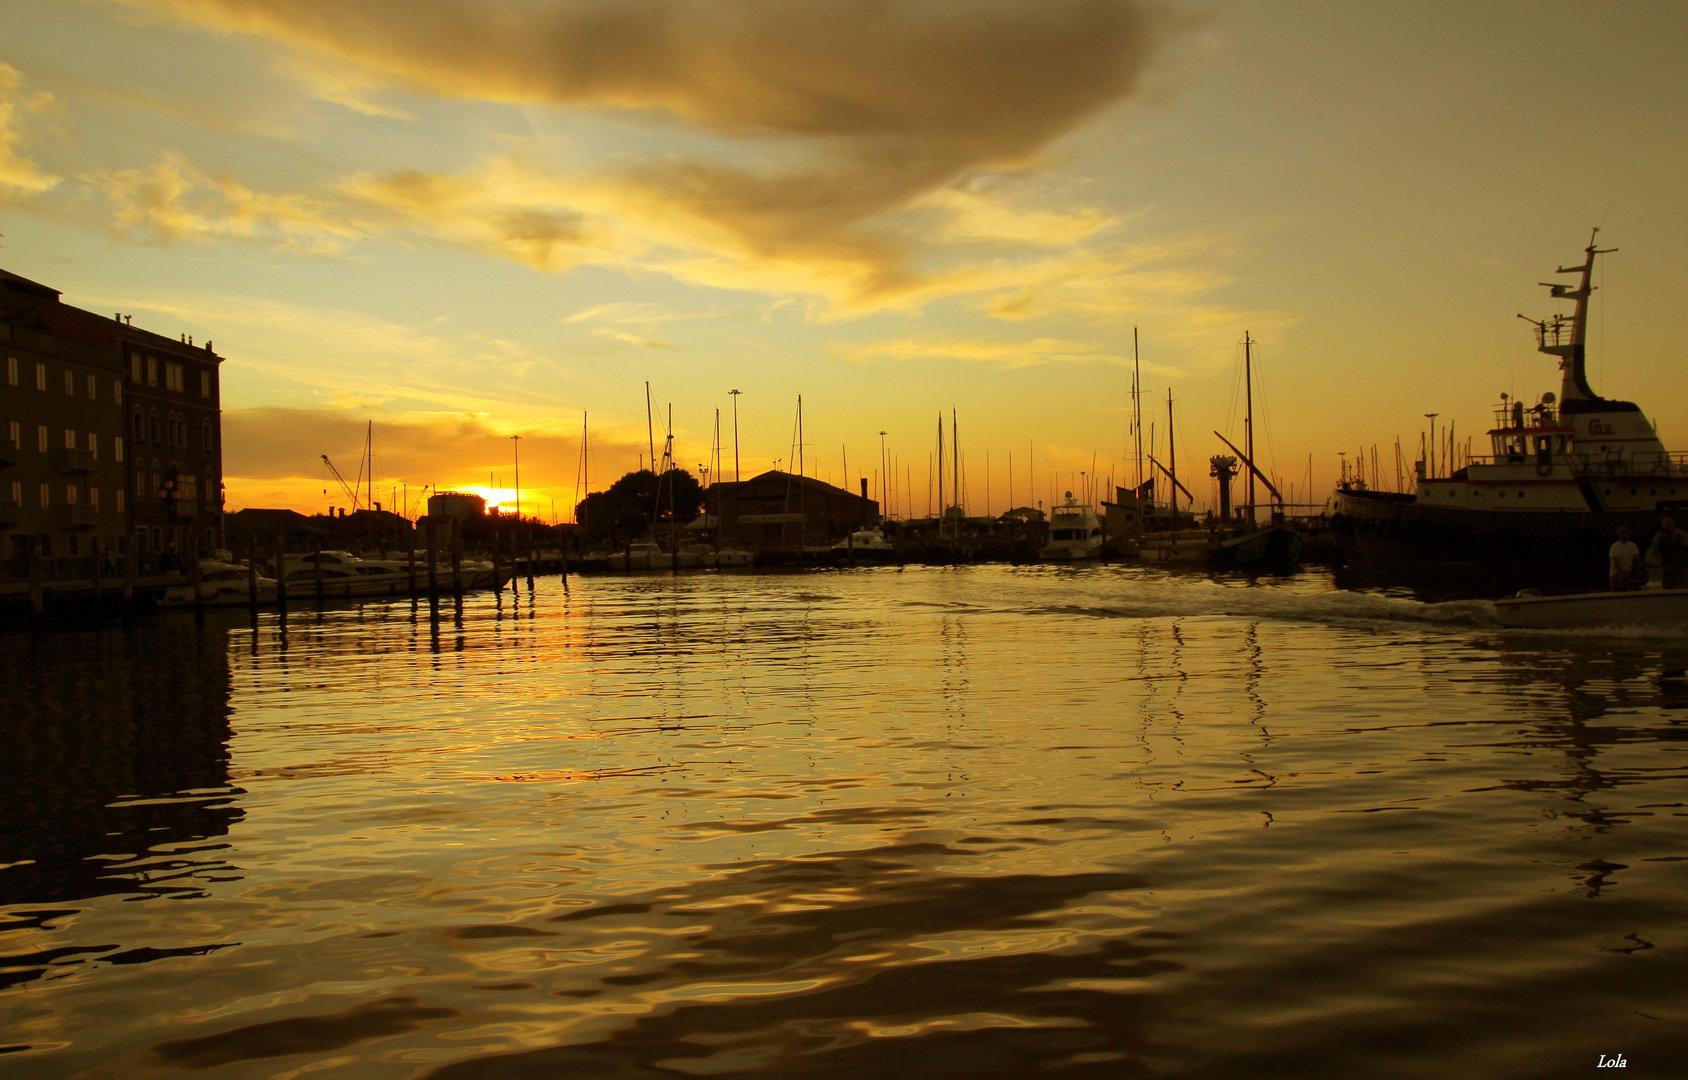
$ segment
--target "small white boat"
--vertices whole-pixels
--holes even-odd
[[[656,543],[649,541],[639,541],[626,546],[620,550],[610,552],[607,557],[610,568],[617,571],[663,569],[671,568],[674,561],[673,557]]]
[[[1624,625],[1671,625],[1688,624],[1688,589],[1643,589],[1626,592],[1603,592],[1548,596],[1521,596],[1494,601],[1498,622],[1506,628],[1559,629]]]
[[[1101,523],[1091,506],[1077,503],[1071,491],[1067,491],[1064,504],[1053,508],[1050,518],[1049,542],[1039,550],[1039,557],[1048,560],[1076,560],[1096,557],[1101,554],[1104,539]]]
[[[164,607],[221,606],[245,605],[250,603],[252,579],[248,566],[219,559],[200,559],[199,564],[199,583],[197,600],[192,583],[169,586],[157,602]],[[257,600],[261,605],[275,602],[277,584],[274,578],[260,575],[256,579]]]
[[[853,531],[847,538],[832,545],[830,551],[835,558],[852,558],[863,561],[885,562],[895,558],[896,547],[886,539],[881,529],[877,527],[866,527]]]
[[[428,589],[428,566],[424,558],[416,560],[413,568],[408,560],[365,560],[345,551],[331,550],[311,554],[291,553],[286,556],[283,577],[287,597],[304,599],[318,596],[339,598],[406,595],[412,591],[412,570],[414,574],[414,591],[426,593]],[[511,575],[496,571],[490,562],[465,560],[460,565],[461,588],[474,589],[499,586]],[[448,590],[454,587],[453,573],[449,560],[434,564],[436,588]]]

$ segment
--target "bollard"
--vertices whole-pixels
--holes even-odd
[[[426,548],[426,555],[428,562],[428,592],[431,597],[437,595],[438,587],[437,564],[437,542],[434,522],[430,520],[427,527]]]
[[[454,517],[451,520],[452,572],[452,583],[454,594],[460,597],[462,593],[461,565],[462,561],[462,538],[458,519]]]

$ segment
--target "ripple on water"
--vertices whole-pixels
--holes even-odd
[[[0,727],[0,1009],[5,1076],[217,1074],[467,1078],[715,1075],[898,1076],[1560,1075],[1622,1051],[1637,1075],[1665,1075],[1688,1009],[1677,987],[1687,840],[1688,641],[1675,634],[1503,634],[1481,600],[1436,604],[1331,590],[1323,577],[1219,581],[1120,566],[1077,569],[983,567],[784,574],[542,580],[533,595],[329,610],[152,621],[130,631],[0,640],[19,687]]]

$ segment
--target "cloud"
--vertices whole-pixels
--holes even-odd
[[[1033,163],[1058,138],[1135,93],[1162,43],[1189,25],[1150,0],[551,0],[123,0],[132,6],[216,30],[259,37],[284,45],[326,95],[372,112],[365,90],[381,85],[451,99],[658,112],[724,139],[715,156],[669,157],[569,175],[516,159],[488,162],[461,175],[413,172],[353,177],[344,191],[448,242],[555,271],[583,262],[639,262],[683,280],[781,294],[802,292],[854,311],[915,302],[945,270],[922,266],[919,231],[889,219],[912,206],[945,219],[946,239],[1070,244],[1108,225],[1105,212],[1011,214],[983,195],[948,188],[984,171]]]
[[[41,193],[54,187],[62,178],[42,172],[39,166],[20,152],[25,140],[21,131],[21,120],[26,115],[44,110],[53,104],[53,96],[45,92],[23,93],[23,74],[10,65],[0,61],[0,194],[8,191],[28,195]]]
[[[1019,368],[1057,362],[1109,361],[1121,359],[1096,343],[1043,338],[1014,342],[1000,342],[923,336],[892,339],[854,347],[835,347],[834,354],[856,363],[867,363],[916,359],[944,359],[990,363],[1009,368]]]
[[[229,177],[203,174],[178,153],[165,153],[151,166],[83,175],[79,178],[114,202],[117,235],[165,244],[216,239],[250,240],[315,254],[340,253],[366,234],[370,224],[341,217],[321,201],[300,194],[268,195],[258,193]]]

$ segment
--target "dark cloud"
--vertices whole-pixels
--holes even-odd
[[[1154,0],[288,0],[125,0],[130,4],[219,29],[263,37],[348,66],[370,81],[438,97],[666,112],[732,137],[782,140],[792,160],[772,168],[748,169],[738,162],[673,159],[620,168],[616,183],[720,234],[707,244],[724,256],[835,268],[855,298],[908,290],[911,278],[903,243],[860,225],[978,169],[1030,160],[1052,141],[1134,92],[1159,44],[1185,22]],[[544,267],[564,264],[568,250],[585,242],[579,222],[564,216],[546,220],[487,220],[480,243]],[[459,179],[420,173],[403,173],[362,183],[368,196],[429,218],[470,194]]]

